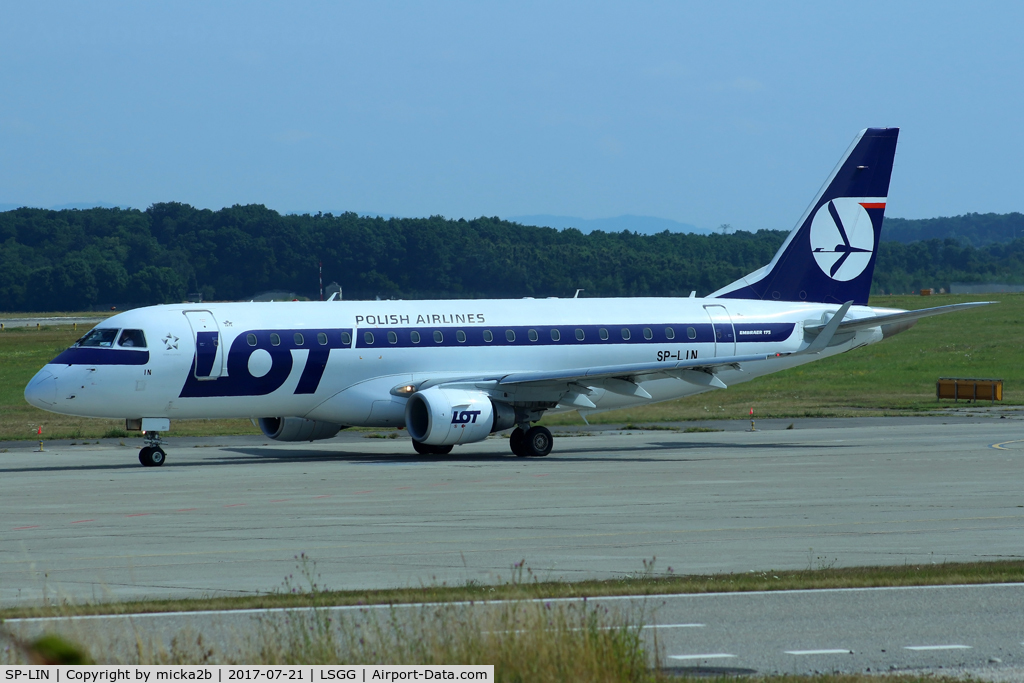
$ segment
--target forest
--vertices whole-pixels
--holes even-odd
[[[204,300],[246,300],[264,291],[285,290],[307,298],[319,297],[318,265],[322,263],[323,283],[339,282],[345,299],[586,296],[687,296],[692,289],[702,296],[769,262],[789,230],[694,235],[668,232],[645,236],[630,232],[590,234],[515,224],[496,217],[450,220],[440,216],[388,219],[358,216],[356,213],[284,215],[260,205],[233,206],[216,211],[194,208],[184,203],[156,203],[147,209],[30,210],[28,207],[0,213],[0,311],[70,311],[184,301],[191,293],[200,293]],[[1024,282],[1024,225],[1021,237],[1014,239],[1017,213],[1003,216],[977,214],[933,221],[954,221],[952,230],[931,225],[943,238],[882,242],[873,286],[876,293],[908,293],[922,287],[948,287],[950,282]],[[927,221],[886,220],[882,235],[930,234],[918,225]],[[976,233],[968,229],[970,216],[980,217]]]

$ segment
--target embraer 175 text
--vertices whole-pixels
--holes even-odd
[[[546,412],[578,410],[582,415],[682,397],[717,389],[874,343],[911,327],[918,318],[983,304],[961,304],[908,312],[867,307],[899,129],[886,128],[861,131],[814,201],[768,265],[704,298],[653,298],[241,303],[160,305],[123,312],[103,322],[40,370],[24,390],[30,404],[57,413],[102,418],[125,418],[129,429],[142,429],[147,443],[138,456],[143,465],[160,466],[166,457],[159,440],[174,418],[256,418],[267,437],[282,441],[329,439],[347,426],[406,427],[419,454],[442,454],[511,427],[510,448],[518,456],[546,456],[552,448],[551,432],[535,424]]]

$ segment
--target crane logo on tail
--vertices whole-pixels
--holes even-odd
[[[843,197],[834,199],[822,205],[815,214],[810,230],[810,244],[815,260],[822,271],[834,280],[847,281],[854,279],[868,267],[875,247],[875,236],[872,221],[862,200],[858,198]],[[867,207],[876,208],[874,202]]]

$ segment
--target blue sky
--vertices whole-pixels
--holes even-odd
[[[917,2],[797,3],[632,2],[628,3],[229,3],[50,2],[7,4],[0,29],[0,202],[45,206],[94,200],[143,208],[157,201],[179,201],[214,209],[237,203],[260,203],[282,211],[373,211],[410,217],[547,214],[600,218],[628,214],[656,216],[712,228],[723,222],[744,229],[791,228],[859,128],[898,125],[902,130],[887,214],[906,218],[1022,210],[1024,78],[1024,4]]]

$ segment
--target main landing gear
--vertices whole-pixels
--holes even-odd
[[[416,452],[422,455],[444,455],[450,453],[453,449],[453,445],[432,445],[413,440],[413,445]]]
[[[147,445],[142,448],[139,453],[139,460],[142,465],[146,467],[158,467],[163,465],[167,455],[161,447],[161,440],[158,432],[149,431],[144,433],[144,438]]]
[[[544,457],[550,453],[553,443],[552,434],[547,428],[539,426],[533,426],[524,431],[521,427],[516,427],[509,436],[509,444],[512,451],[517,457]]]

